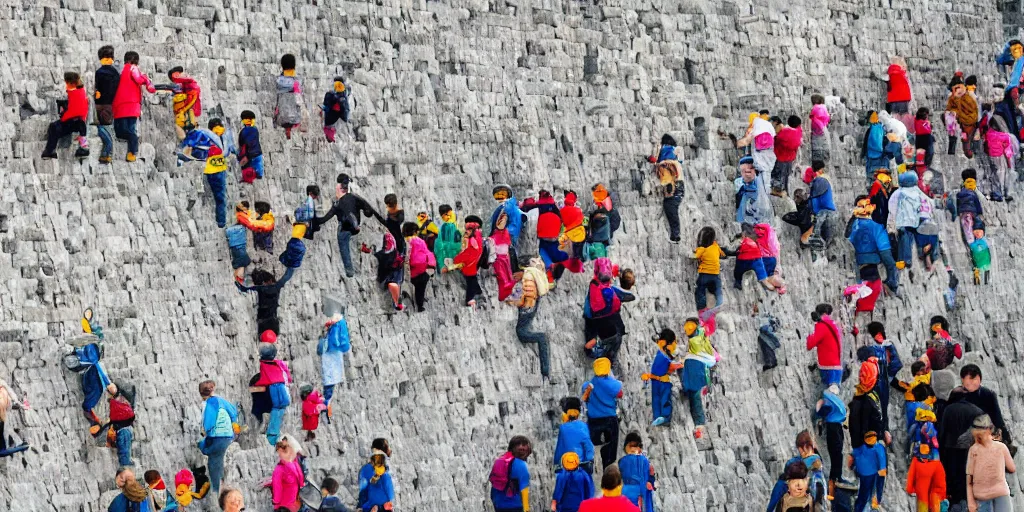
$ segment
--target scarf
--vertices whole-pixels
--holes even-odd
[[[396,250],[396,242],[394,236],[389,232],[385,232],[383,239],[384,253],[389,254]]]

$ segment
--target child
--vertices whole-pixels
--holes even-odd
[[[116,386],[116,391],[109,400],[109,429],[107,433],[107,447],[116,447],[118,455],[118,464],[122,467],[133,466],[131,455],[134,436],[132,427],[136,417],[134,412],[135,396],[133,387],[122,384]]]
[[[385,232],[383,236],[382,248],[374,254],[378,262],[377,279],[378,285],[385,287],[389,290],[395,311],[401,311],[405,308],[400,299],[401,286],[404,275],[404,256],[398,248],[395,238],[390,232]]]
[[[101,66],[95,71],[94,87],[95,123],[102,143],[101,152],[98,163],[107,164],[112,163],[113,140],[111,136],[111,132],[114,121],[112,105],[117,88],[120,81],[120,72],[113,66],[114,58],[114,46],[106,45],[99,49],[98,54]]]
[[[300,223],[306,226],[306,233],[310,232],[312,220],[316,217],[316,201],[318,201],[320,196],[320,189],[316,184],[311,184],[306,186],[306,192],[307,196],[304,202],[295,211],[295,222]]]
[[[823,473],[823,462],[821,457],[817,452],[812,436],[808,431],[804,430],[799,433],[796,438],[796,446],[798,454],[785,463],[787,468],[796,463],[803,463],[806,469],[807,489],[815,507],[820,507],[825,498],[826,484]],[[785,473],[782,474],[773,489],[771,499],[767,510],[772,511],[777,509],[776,504],[785,496],[788,482]]]
[[[932,126],[930,120],[930,110],[926,107],[920,107],[916,113],[914,122],[915,144],[916,154],[924,154],[924,167],[930,167],[934,152],[934,140],[932,134]],[[919,178],[923,178],[923,169],[918,169]]]
[[[816,238],[823,248],[831,239],[831,226],[835,223],[838,216],[833,198],[832,185],[826,174],[825,162],[820,161],[813,161],[811,166],[816,175],[810,184],[809,195],[811,209],[815,219],[814,232],[811,241]]]
[[[26,442],[15,445],[12,437],[9,441],[5,433],[5,425],[10,419],[10,415],[15,408],[25,411],[30,409],[28,401],[19,401],[17,396],[11,387],[2,379],[0,379],[0,453],[0,457],[12,455],[17,452],[27,450],[30,445]]]
[[[828,478],[828,488],[827,495],[829,500],[833,500],[836,483],[842,481],[842,457],[844,445],[844,423],[846,422],[848,410],[846,405],[839,396],[839,388],[837,384],[831,384],[823,391],[822,398],[816,404],[815,411],[816,415],[824,425],[827,450],[830,458],[830,466]]]
[[[492,196],[497,204],[490,217],[491,227],[496,224],[499,214],[503,212],[507,215],[507,227],[512,244],[513,249],[518,247],[518,241],[526,218],[519,207],[519,203],[510,186],[503,184],[499,184],[492,188]],[[456,203],[457,208],[460,203]]]
[[[925,443],[917,446],[913,452],[907,478],[906,492],[916,499],[916,512],[940,512],[948,508],[948,502],[946,502],[946,476],[944,468],[938,458],[938,452]]]
[[[653,164],[660,163],[667,160],[678,161],[677,154],[677,142],[671,135],[666,133],[662,136],[659,149],[657,156],[653,155],[648,157],[648,161]]]
[[[442,223],[436,240],[434,244],[434,252],[436,261],[443,266],[447,266],[451,264],[455,256],[461,251],[462,239],[462,234],[458,228],[456,215],[451,206],[446,204],[441,204],[438,210]]]
[[[103,352],[101,346],[103,338],[102,328],[92,322],[94,313],[90,307],[83,312],[81,323],[84,334],[94,336],[81,336],[73,338],[70,343],[74,349],[73,353],[78,357],[78,367],[74,370],[81,375],[81,382],[84,398],[82,406],[84,414],[90,425],[89,430],[90,434],[95,435],[101,431],[101,421],[94,411],[103,395],[104,390],[113,395],[118,390],[108,376],[100,360]]]
[[[991,266],[991,252],[985,236],[985,223],[980,219],[975,219],[973,229],[972,236],[974,240],[970,245],[971,256],[974,267],[973,272],[975,285],[989,284],[989,274]]]
[[[223,228],[226,223],[227,177],[227,155],[234,151],[234,147],[229,147],[222,138],[226,130],[220,119],[214,118],[208,122],[208,130],[192,129],[181,143],[181,149],[178,153],[177,165],[181,166],[184,161],[205,160],[204,173],[215,200],[215,213],[218,227]]]
[[[477,275],[479,261],[483,251],[483,240],[480,232],[482,221],[479,217],[471,215],[466,218],[465,232],[463,236],[462,249],[449,264],[442,268],[442,274],[460,269],[465,279],[466,290],[464,305],[474,309],[476,302],[476,297],[482,294]]]
[[[306,433],[305,441],[309,442],[315,439],[315,431],[319,425],[319,420],[321,413],[327,410],[327,406],[319,391],[314,390],[312,385],[305,384],[300,387],[300,398],[303,402],[302,407],[302,428]]]
[[[809,239],[813,232],[813,215],[811,211],[810,202],[807,196],[807,190],[803,189],[796,189],[793,194],[793,198],[796,209],[794,211],[785,213],[782,217],[783,221],[798,228],[801,234],[800,239],[801,247],[806,247],[809,243]]]
[[[124,54],[124,66],[121,71],[118,86],[112,102],[112,110],[115,135],[118,139],[127,141],[128,145],[126,161],[135,162],[139,148],[139,140],[137,126],[141,113],[142,94],[140,88],[144,86],[150,94],[157,92],[148,76],[138,69],[139,53],[130,50]]]
[[[175,116],[175,129],[179,140],[183,140],[188,132],[195,128],[197,121],[202,112],[200,99],[201,91],[197,81],[184,73],[183,67],[177,66],[170,69],[167,76],[175,85],[173,100],[173,112]]]
[[[911,449],[911,453],[916,453],[921,457],[935,460],[939,460],[939,452],[938,433],[935,425],[936,419],[936,415],[931,405],[927,403],[915,411],[915,421],[908,433],[908,439]]]
[[[552,512],[577,512],[582,501],[593,497],[595,490],[592,476],[589,471],[580,468],[579,457],[576,453],[571,451],[563,454],[560,459],[560,466],[561,470],[557,472],[556,477],[555,489],[552,497],[551,508]]]
[[[654,167],[663,193],[663,210],[669,226],[670,242],[677,245],[680,241],[679,209],[683,196],[683,184],[680,180],[681,166],[677,160],[672,159],[660,162]]]
[[[433,253],[435,249],[435,242],[439,234],[439,227],[433,222],[428,211],[422,211],[417,214],[416,224],[417,226],[417,231],[416,235],[425,242],[427,249]]]
[[[247,245],[248,239],[246,226],[240,221],[224,230],[228,241],[231,263],[234,273],[235,280],[240,284],[244,284],[246,267],[251,264],[251,260],[247,252]],[[235,206],[236,220],[241,216],[247,218],[249,205],[247,201],[242,201]]]
[[[691,416],[695,425],[694,436],[699,442],[706,433],[706,417],[702,399],[703,390],[708,385],[708,372],[716,363],[715,351],[708,338],[705,329],[697,318],[688,318],[684,324],[684,332],[688,339],[688,351],[684,359],[683,366],[681,373],[683,391],[689,399]]]
[[[931,370],[928,366],[926,357],[913,362],[911,366],[912,379],[909,381],[898,381],[899,388],[904,391],[904,397],[906,402],[907,416],[907,424],[909,427],[913,414],[912,402],[917,401],[923,401],[928,395],[921,398],[916,398],[914,391],[919,385],[931,385]]]
[[[503,301],[510,296],[515,286],[511,257],[515,254],[507,227],[509,218],[503,210],[498,216],[491,230],[491,235],[488,239],[493,252],[490,256],[494,258],[491,266],[498,286],[498,301]],[[546,277],[550,287],[554,287],[550,272],[546,272]]]
[[[877,510],[881,506],[884,487],[884,482],[887,471],[887,456],[884,444],[878,443],[877,434],[873,431],[869,431],[864,434],[864,444],[853,449],[849,465],[856,473],[860,481],[860,485],[855,503],[855,511],[864,511],[870,502],[872,508]]]
[[[965,244],[969,245],[974,242],[973,229],[976,218],[980,218],[983,214],[983,208],[980,195],[977,189],[977,174],[974,168],[968,168],[961,172],[962,184],[961,189],[956,193],[955,206],[950,212],[958,217],[961,228],[961,233]]]
[[[386,208],[384,225],[394,238],[396,242],[398,251],[404,254],[406,245],[405,240],[402,234],[402,225],[405,223],[404,210],[399,207],[397,195],[389,192],[384,198]]]
[[[544,262],[549,281],[554,286],[553,266],[567,260],[569,256],[559,248],[559,237],[562,232],[562,223],[559,210],[551,193],[546,190],[540,190],[537,198],[527,198],[520,209],[523,213],[533,210],[538,210],[536,226],[538,241],[538,252]],[[497,226],[499,215],[492,226]]]
[[[560,240],[563,244],[567,243],[571,245],[570,256],[556,271],[555,279],[559,279],[564,268],[574,273],[583,273],[583,251],[587,233],[582,210],[577,204],[578,198],[576,192],[566,189],[563,193],[563,205],[559,211],[564,230]]]
[[[591,439],[587,425],[580,417],[582,408],[582,401],[576,397],[567,397],[562,400],[562,423],[559,428],[554,454],[554,463],[556,474],[560,471],[559,467],[564,464],[564,455],[570,453],[577,455],[575,462],[588,476],[593,472],[594,464],[594,445]]]
[[[152,497],[157,511],[163,511],[167,503],[168,494],[166,485],[158,471],[154,470],[147,470],[144,474],[144,479]]]
[[[592,198],[597,212],[603,210],[608,219],[609,234],[605,246],[610,245],[615,233],[619,228],[621,224],[621,217],[619,212],[614,206],[611,192],[606,188],[604,184],[598,183],[592,187]]]
[[[587,424],[592,442],[596,445],[601,445],[601,454],[603,469],[614,464],[617,458],[619,429],[618,402],[623,396],[623,384],[611,374],[611,367],[612,363],[610,359],[602,357],[595,360],[593,364],[594,377],[583,384],[581,391],[581,402],[587,404]]]
[[[88,115],[89,105],[85,90],[78,73],[67,71],[64,75],[64,81],[67,94],[67,102],[59,119],[51,123],[48,128],[46,145],[42,154],[43,159],[57,159],[56,149],[58,140],[73,133],[79,134],[77,139],[79,146],[75,153],[75,158],[82,159],[89,156],[88,142],[86,138],[86,128],[85,121]]]
[[[879,373],[875,389],[880,399],[883,425],[888,430],[888,417],[890,392],[889,391],[890,386],[897,387],[899,382],[896,376],[903,366],[896,348],[887,338],[883,323],[875,321],[868,324],[867,330],[874,343],[858,348],[856,354],[860,362],[866,361],[873,357],[877,358]]]
[[[887,142],[885,129],[880,119],[878,111],[870,111],[867,115],[867,121],[868,127],[865,134],[861,152],[861,156],[865,159],[865,171],[868,178],[868,183],[870,183],[875,170],[883,167],[888,168],[889,164],[889,160],[885,153]]]
[[[287,363],[277,358],[276,336],[260,336],[265,343],[259,349],[260,362],[259,360],[260,377],[253,387],[258,388],[264,387],[269,392],[273,407],[270,414],[270,418],[266,431],[266,438],[271,446],[276,445],[279,438],[285,412],[291,401],[287,387],[292,381],[290,370]],[[271,335],[274,331],[268,331]]]
[[[408,257],[410,278],[414,288],[414,303],[417,312],[424,312],[425,291],[431,276],[431,270],[437,267],[437,263],[434,255],[428,248],[426,242],[416,236],[418,228],[415,223],[407,222],[403,225],[402,233],[408,245]]]
[[[942,370],[953,364],[954,359],[959,359],[963,356],[961,344],[954,342],[948,331],[949,327],[948,320],[939,314],[930,319],[930,329],[933,334],[932,338],[927,341],[925,355],[928,361],[930,369],[934,371]]]
[[[816,512],[820,510],[820,504],[816,503],[808,492],[809,481],[807,465],[801,460],[796,460],[788,463],[780,477],[780,482],[785,482],[785,493],[778,497],[774,508],[769,507],[771,512]]]
[[[992,201],[1000,202],[1004,200],[1011,201],[1006,182],[1006,178],[1008,171],[1015,169],[1015,163],[1019,148],[1016,139],[1006,132],[1003,123],[993,122],[988,125],[988,129],[985,133],[985,144],[989,158],[989,165],[990,173],[986,180],[987,190]]]
[[[269,203],[262,201],[256,201],[253,210],[245,211],[236,211],[236,217],[237,221],[253,232],[253,241],[255,248],[260,249],[271,254],[273,253],[273,233],[275,225],[275,219],[270,207]]]
[[[329,423],[332,415],[331,402],[335,387],[344,381],[344,354],[351,350],[351,346],[347,322],[340,313],[335,313],[324,325],[322,334],[318,341],[316,352],[321,359],[321,370],[322,374],[323,396]]]
[[[772,195],[784,197],[788,194],[788,184],[795,160],[803,139],[803,130],[800,116],[791,115],[787,120],[787,125],[779,129],[775,139],[776,162],[771,173],[771,179]]]
[[[348,122],[350,113],[349,98],[350,93],[344,82],[343,78],[339,76],[334,78],[333,83],[333,90],[326,93],[321,108],[321,114],[324,123],[323,128],[327,141],[331,143],[335,142],[336,129],[336,125],[339,120],[346,123]]]
[[[698,274],[695,287],[695,300],[698,313],[703,313],[707,308],[707,293],[712,292],[715,297],[715,303],[714,310],[720,308],[724,302],[722,285],[720,273],[721,271],[720,260],[726,257],[726,253],[721,248],[716,239],[716,230],[712,227],[704,226],[698,234],[698,246],[694,252],[693,257],[698,260]]]
[[[953,114],[959,126],[959,132],[963,147],[964,155],[969,159],[973,157],[972,145],[979,118],[979,106],[976,99],[968,93],[961,72],[957,71],[949,85],[951,93],[947,99],[946,108],[947,113]],[[950,133],[950,145],[948,149],[948,154],[953,155],[955,151],[955,144],[954,133]]]
[[[507,300],[507,302],[517,307],[516,336],[521,343],[528,344],[537,344],[540,363],[540,370],[543,377],[549,376],[550,370],[550,358],[548,338],[546,333],[533,330],[532,325],[537,312],[539,298],[543,297],[549,290],[549,285],[543,267],[543,261],[538,257],[533,257],[522,269],[522,275],[520,283]]]
[[[830,316],[834,310],[831,305],[822,303],[816,306],[815,310],[811,313],[811,318],[815,323],[813,332],[806,338],[806,347],[808,351],[817,348],[817,364],[823,386],[840,385],[842,378],[843,368],[840,329]]]
[[[291,139],[291,130],[302,122],[303,114],[301,82],[296,73],[296,57],[291,54],[284,54],[281,59],[282,74],[276,78],[276,90],[277,100],[274,115],[274,124],[285,129],[286,139]]]
[[[321,488],[322,499],[316,512],[348,512],[348,510],[343,504],[341,500],[337,495],[338,491],[340,487],[338,482],[334,478],[328,477],[322,481]]]
[[[830,116],[828,110],[824,104],[825,100],[823,96],[819,94],[813,94],[811,97],[812,106],[809,117],[811,122],[811,161],[817,160],[827,162],[830,160],[830,145],[828,133],[828,126],[830,122]]]
[[[734,269],[734,288],[742,291],[744,274],[753,269],[757,279],[766,290],[775,290],[774,285],[770,282],[761,258],[761,250],[757,241],[757,236],[751,224],[745,223],[742,226],[742,238],[737,249],[730,251],[724,251],[727,255],[736,257],[736,263]]]
[[[786,292],[785,284],[777,267],[778,259],[780,255],[780,247],[778,239],[774,230],[770,224],[764,223],[754,224],[754,229],[758,245],[761,252],[761,259],[764,266],[768,281],[772,284],[780,296]]]
[[[379,512],[392,510],[392,503],[394,499],[394,489],[390,472],[386,464],[386,457],[382,454],[374,454],[367,465],[372,467],[372,476],[367,480],[365,489],[365,500],[360,499],[362,512],[369,512],[374,511]],[[360,498],[364,495],[361,491]]]
[[[672,374],[683,368],[683,364],[674,362],[677,341],[675,333],[670,329],[663,329],[655,340],[659,349],[652,364],[650,373],[645,373],[640,377],[645,381],[651,381],[653,419],[652,426],[668,425],[672,418],[672,387],[670,379]]]
[[[622,479],[622,495],[629,499],[631,503],[637,506],[641,512],[654,512],[654,506],[653,493],[656,481],[654,468],[643,450],[643,443],[640,434],[636,432],[631,432],[625,437],[624,448],[624,456],[618,460],[618,464]]]
[[[238,159],[241,170],[241,182],[252,183],[257,179],[262,179],[264,175],[264,168],[259,131],[255,124],[255,113],[249,110],[241,112],[241,119],[243,126],[238,135],[238,146],[239,150]]]
[[[887,70],[888,79],[887,86],[886,111],[898,117],[908,114],[909,110],[908,108],[912,97],[910,85],[907,76],[907,66],[903,57],[899,56],[894,56],[890,58],[890,64]]]

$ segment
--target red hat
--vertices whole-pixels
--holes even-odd
[[[816,174],[812,167],[807,167],[803,174],[802,179],[805,184],[809,184],[813,181],[816,176]]]
[[[862,387],[868,389],[873,388],[877,382],[879,372],[877,358],[872,357],[861,364],[859,371],[859,382]]]
[[[263,331],[260,336],[260,343],[276,343],[277,339],[276,333],[272,330],[268,329]]]

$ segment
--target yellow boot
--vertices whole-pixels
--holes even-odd
[[[136,160],[136,156],[133,152],[128,152],[126,156],[126,161],[129,162],[135,162]]]

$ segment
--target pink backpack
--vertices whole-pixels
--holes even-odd
[[[492,486],[497,490],[504,493],[507,497],[512,497],[515,493],[517,485],[515,485],[510,476],[512,464],[514,463],[515,457],[511,452],[506,452],[496,459],[493,465],[489,476],[489,480]]]

